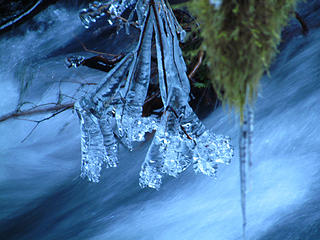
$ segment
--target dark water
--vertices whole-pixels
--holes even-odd
[[[42,122],[26,141],[20,143],[35,125],[31,121],[13,120],[0,124],[0,239],[35,240],[87,239],[102,240],[139,240],[164,239],[190,240],[199,239],[232,240],[241,238],[241,219],[238,166],[237,155],[230,165],[220,169],[216,180],[200,175],[195,175],[191,168],[178,179],[167,178],[159,191],[138,188],[138,173],[149,143],[142,144],[136,152],[120,151],[120,166],[115,169],[104,169],[100,183],[92,184],[78,177],[80,170],[80,141],[78,119],[72,111],[67,111],[48,121]],[[305,18],[310,28],[308,36],[301,35],[299,24],[293,19],[285,32],[280,54],[272,67],[271,78],[264,77],[256,106],[256,119],[254,137],[254,165],[250,171],[248,199],[248,239],[279,240],[320,240],[320,107],[319,103],[320,93],[320,1],[309,1],[301,4],[299,11]],[[76,91],[79,86],[75,81],[98,82],[106,74],[85,68],[66,69],[63,63],[66,55],[89,54],[84,52],[79,41],[98,51],[115,52],[124,51],[130,47],[126,43],[135,40],[134,34],[129,38],[110,36],[110,29],[88,33],[82,27],[77,15],[78,8],[74,6],[58,4],[53,5],[19,28],[0,37],[0,114],[14,109],[19,100],[19,87],[31,82],[28,91],[24,92],[24,99],[37,104],[55,102],[58,96],[59,81],[65,81],[60,87],[66,95],[80,96]],[[231,135],[234,146],[238,144],[238,120],[220,108],[203,121],[217,133]]]

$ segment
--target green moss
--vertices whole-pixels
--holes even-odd
[[[210,5],[209,0],[193,0],[190,6],[191,11],[198,16],[199,21],[201,24],[201,33],[204,40],[202,46],[207,55],[211,81],[217,92],[218,96],[222,101],[239,110],[242,118],[243,116],[243,110],[247,97],[250,103],[255,99],[260,80],[263,74],[269,67],[272,59],[277,52],[277,46],[280,41],[281,28],[286,24],[295,7],[296,0],[224,0],[219,10]]]

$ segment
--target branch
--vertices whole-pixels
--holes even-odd
[[[55,112],[48,117],[44,118],[40,120],[30,120],[32,121],[36,123],[36,124],[29,133],[21,142],[22,143],[26,140],[27,140],[28,137],[31,136],[31,135],[39,125],[42,122],[49,120],[59,114],[67,110],[69,108],[65,107],[67,108],[64,108],[61,110]],[[24,120],[26,120],[25,118]]]
[[[37,109],[28,110],[24,111],[14,111],[9,113],[2,116],[0,116],[0,122],[3,122],[10,119],[19,117],[24,116],[28,116],[46,113],[57,111],[64,111],[68,109],[72,109],[74,107],[74,103],[71,103],[67,104],[61,104],[50,107],[40,107]]]
[[[199,68],[202,63],[204,55],[204,52],[202,51],[200,51],[198,55],[198,61],[197,63],[189,74],[188,77],[190,79],[192,79],[195,74]]]

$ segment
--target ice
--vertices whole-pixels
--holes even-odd
[[[156,130],[158,125],[158,121],[157,117],[153,116],[147,117],[141,117],[142,108],[128,105],[124,108],[125,112],[120,111],[124,109],[122,108],[116,112],[116,119],[120,140],[131,150],[133,150],[133,142],[140,142],[145,140],[145,134],[149,132],[150,134],[154,130]]]
[[[106,79],[94,90],[80,100],[76,108],[81,120],[82,140],[82,161],[84,166],[82,175],[87,176],[92,181],[98,181],[102,164],[106,162],[108,167],[117,167],[117,142],[114,135],[130,150],[134,150],[134,143],[144,141],[146,133],[155,133],[141,169],[139,181],[139,186],[159,189],[165,174],[176,178],[192,164],[195,171],[210,176],[215,176],[218,164],[229,164],[233,155],[233,148],[228,137],[216,135],[206,128],[198,118],[189,105],[190,84],[186,72],[186,67],[179,44],[183,39],[185,33],[177,21],[172,11],[164,2],[159,0],[149,1],[124,1],[112,2],[108,7],[112,19],[116,19],[129,5],[132,10],[127,22],[132,21],[136,13],[140,27],[140,36],[136,48],[124,56],[107,75]],[[143,117],[142,113],[151,77],[151,52],[153,44],[153,36],[154,34],[157,56],[158,80],[163,107],[161,117],[154,115]],[[91,6],[91,10],[100,9],[102,5]],[[76,59],[70,62],[77,63]]]
[[[85,59],[83,56],[72,56],[68,57],[65,59],[65,63],[68,68],[74,67],[76,68],[80,66]]]
[[[157,59],[158,69],[159,85],[162,101],[165,107],[167,107],[168,90],[167,75],[166,66],[165,61],[166,63],[165,54],[165,50],[168,49],[167,44],[166,37],[163,28],[162,21],[160,21],[159,17],[157,12],[155,10],[155,17],[156,21],[154,23],[155,34],[156,44]],[[153,6],[152,11],[154,8]]]
[[[245,240],[246,230],[246,226],[247,222],[246,217],[246,206],[247,176],[247,172],[248,168],[252,165],[251,154],[252,156],[252,144],[253,126],[253,122],[254,114],[252,106],[246,103],[243,122],[240,128],[240,141],[239,145],[240,155],[240,172],[241,202],[241,206],[243,222],[243,237]]]
[[[162,162],[162,172],[174,177],[176,177],[181,173],[188,168],[191,163],[191,153],[189,148],[187,144],[187,140],[185,135],[179,131],[180,129],[180,124],[178,120],[173,114],[167,113],[171,116],[164,116],[164,120],[166,120],[166,124],[163,124],[159,130],[159,135],[155,136],[160,145],[160,152],[162,155],[163,164]]]
[[[111,123],[112,113],[106,111],[102,116],[100,120],[99,121],[99,126],[101,130],[101,132],[103,136],[103,141],[106,152],[106,159],[107,167],[117,167],[118,161],[117,155],[118,151],[118,144],[114,136],[114,135],[113,131],[111,127]]]
[[[149,1],[143,0],[110,0],[108,1],[95,1],[92,3],[90,3],[88,7],[81,10],[79,16],[85,28],[89,28],[96,23],[99,18],[103,19],[104,18],[106,22],[110,25],[115,25],[119,26],[118,31],[124,26],[128,35],[129,33],[129,24],[135,25],[135,20],[137,20],[138,24],[137,28],[141,27],[144,20],[147,7],[146,7]],[[127,9],[131,9],[128,19],[123,18],[122,16]]]
[[[196,143],[197,143],[194,149],[193,161],[194,167],[195,172],[200,172],[211,177],[215,177],[216,171],[220,163],[229,164],[233,156],[233,149],[230,143],[230,138],[223,136],[217,136],[212,133],[206,131],[197,139]]]
[[[248,161],[249,167],[252,166],[252,142],[254,126],[254,112],[253,107],[249,105],[247,110],[247,114],[248,130]]]
[[[160,187],[162,182],[162,177],[161,175],[156,168],[151,166],[147,164],[143,164],[142,169],[142,170],[140,173],[139,184],[141,188],[147,187],[154,188],[154,189],[159,190]]]
[[[80,103],[78,102],[75,107],[76,110],[80,118],[81,134],[81,148],[82,152],[81,171],[81,177],[88,177],[89,181],[98,182],[100,174],[101,167],[103,163],[107,157],[103,143],[103,137],[99,125],[98,120],[95,116],[83,109]]]
[[[94,91],[88,96],[94,104],[96,109],[97,114],[104,111],[105,108],[110,106],[111,102],[112,102],[119,91],[122,83],[124,82],[127,75],[129,71],[129,67],[133,60],[133,54],[128,54],[107,74],[106,80],[99,85],[95,91]]]
[[[154,117],[142,118],[142,108],[147,95],[150,80],[151,68],[151,49],[153,29],[153,13],[151,10],[147,15],[146,21],[136,49],[134,53],[134,60],[131,65],[125,88],[122,92],[123,99],[125,99],[124,104],[120,106],[116,111],[116,116],[120,137],[125,145],[130,149],[132,149],[132,141],[144,141],[144,136],[146,132],[152,132],[156,127],[157,119]]]
[[[89,180],[95,182],[99,181],[99,177],[102,164],[106,162],[108,167],[113,167],[117,166],[117,144],[114,138],[109,119],[112,111],[110,108],[111,103],[115,100],[120,87],[120,85],[124,78],[122,74],[127,74],[129,64],[132,59],[132,55],[128,55],[122,59],[117,66],[108,73],[107,80],[98,86],[98,88],[93,92],[86,95],[77,102],[75,108],[76,109],[80,119],[81,137],[82,163],[82,171],[81,176],[83,177],[87,176]]]

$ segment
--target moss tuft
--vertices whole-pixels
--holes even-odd
[[[193,0],[190,4],[190,9],[198,18],[201,24],[201,33],[204,40],[202,47],[206,52],[208,59],[208,64],[211,70],[210,76],[213,86],[216,90],[219,98],[226,103],[240,111],[241,119],[243,118],[243,110],[247,98],[250,104],[255,99],[260,79],[265,71],[269,68],[272,59],[277,52],[277,46],[280,41],[281,30],[286,24],[296,5],[296,0],[225,0],[219,9],[215,9],[209,2],[209,0]]]

